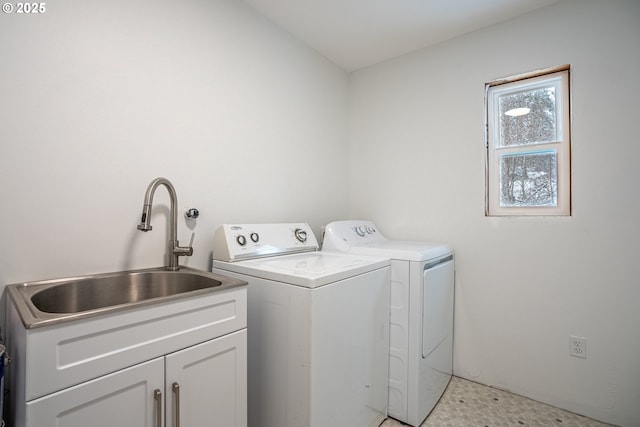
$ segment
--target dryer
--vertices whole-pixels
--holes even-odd
[[[308,225],[303,223],[280,224],[224,224],[215,232],[212,271],[248,281],[248,418],[250,427],[322,427],[333,426],[378,427],[387,416],[390,274],[389,258],[319,252],[316,238]]]
[[[419,426],[435,406],[451,379],[453,364],[454,264],[454,253],[448,245],[431,243],[389,240],[380,232],[375,224],[369,221],[352,220],[332,222],[325,227],[322,251],[387,257],[391,258],[390,355],[388,406],[388,415],[412,426]]]

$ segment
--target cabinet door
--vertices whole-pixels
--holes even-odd
[[[245,329],[171,354],[166,357],[166,427],[247,427],[247,333]],[[179,416],[179,424],[176,422]]]
[[[164,390],[164,361],[162,357],[153,360],[104,376],[28,402],[26,406],[26,414],[25,427],[41,427],[45,426],[68,427],[122,427],[155,427],[163,424],[157,420],[158,400],[153,398],[155,390]],[[160,408],[161,418],[164,408]],[[161,403],[164,397],[160,396]]]

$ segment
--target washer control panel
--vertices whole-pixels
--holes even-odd
[[[347,251],[350,246],[360,246],[371,243],[377,243],[389,240],[381,234],[373,222],[364,220],[346,220],[344,221],[336,221],[328,224],[325,228],[323,242],[323,250],[334,250],[342,252]]]
[[[213,259],[228,262],[271,256],[318,250],[319,245],[309,225],[305,223],[271,223],[269,224],[223,224],[216,231],[214,236]]]

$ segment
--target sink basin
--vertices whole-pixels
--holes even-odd
[[[25,327],[31,328],[139,306],[139,305],[159,303],[178,298],[182,298],[244,285],[246,282],[217,274],[185,267],[177,271],[168,271],[162,268],[129,271],[17,284],[8,286],[9,294],[16,304]]]
[[[36,292],[31,297],[31,301],[38,310],[48,313],[75,313],[117,305],[137,302],[149,299],[169,296],[192,291],[220,286],[222,281],[196,274],[188,274],[165,271],[153,271],[151,272],[133,272],[103,277],[83,278],[51,286]]]

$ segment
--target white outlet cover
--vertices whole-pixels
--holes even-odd
[[[570,356],[572,356],[586,359],[586,338],[577,336],[570,336]]]

